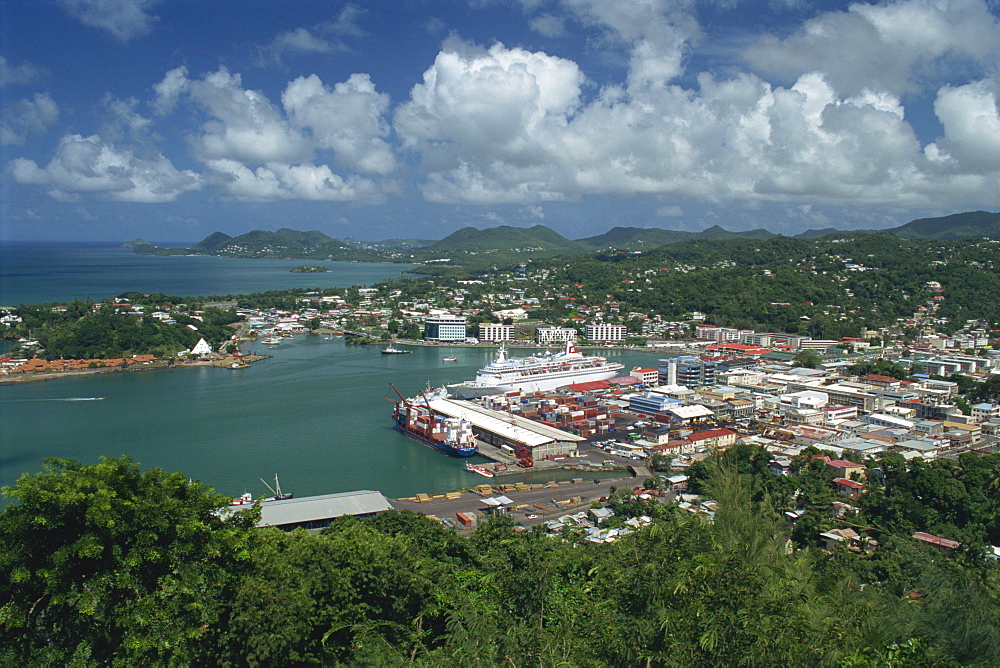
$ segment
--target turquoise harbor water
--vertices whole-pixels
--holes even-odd
[[[284,489],[304,496],[374,488],[391,497],[410,496],[418,492],[438,492],[479,484],[483,479],[463,469],[463,460],[446,456],[399,433],[393,424],[390,381],[406,396],[414,396],[429,383],[434,386],[468,379],[496,353],[488,348],[411,347],[412,355],[381,355],[379,346],[346,346],[342,339],[329,340],[306,334],[264,351],[274,356],[244,369],[196,368],[117,373],[0,386],[0,485],[9,485],[23,472],[39,471],[42,456],[68,457],[89,464],[101,457],[127,454],[146,466],[157,466],[205,481],[224,493],[265,495],[266,489],[259,479],[271,480],[276,472]],[[648,354],[626,351],[606,354],[628,365],[656,363]],[[556,475],[527,472],[517,479],[553,479]],[[458,361],[442,361],[447,354],[458,356]]]
[[[257,497],[267,492],[259,478],[271,481],[277,472],[283,488],[300,496],[375,488],[390,497],[445,491],[480,483],[484,479],[463,469],[463,460],[448,457],[399,433],[393,424],[390,381],[409,398],[423,388],[470,379],[496,352],[487,348],[412,347],[412,355],[381,355],[379,347],[346,346],[342,339],[325,340],[319,336],[298,336],[270,350],[252,344],[247,351],[274,355],[245,369],[196,368],[117,373],[26,383],[0,384],[0,485],[11,485],[22,472],[39,472],[43,457],[67,457],[86,463],[126,454],[142,464],[181,472],[234,496],[248,490]],[[99,298],[134,289],[178,295],[203,295],[290,287],[289,279],[326,280],[330,286],[370,284],[398,274],[405,266],[338,263],[330,274],[290,274],[286,269],[303,261],[285,261],[284,271],[269,266],[276,261],[240,260],[212,263],[213,258],[134,256],[119,249],[95,248],[82,254],[70,252],[62,264],[45,265],[68,252],[65,247],[46,250],[39,245],[35,259],[2,257],[3,303],[29,303],[90,297]],[[627,365],[654,366],[656,357],[645,353],[614,350],[607,355]],[[518,480],[552,480],[553,474],[525,472]],[[86,267],[110,263],[108,271]],[[444,355],[457,355],[458,361],[442,361]]]

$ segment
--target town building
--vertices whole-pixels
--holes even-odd
[[[495,323],[480,323],[478,327],[478,338],[482,341],[490,341],[497,342],[514,340],[514,326]]]
[[[435,315],[424,318],[424,336],[425,340],[445,342],[465,341],[467,337],[466,332],[467,320],[464,316],[448,315]]]
[[[717,364],[713,361],[704,360],[698,357],[690,356],[684,356],[675,358],[660,360],[658,365],[659,383],[663,385],[681,385],[691,388],[714,385],[716,381]]]
[[[536,328],[535,341],[541,345],[546,345],[558,343],[575,342],[578,336],[578,331],[573,328],[545,327]]]
[[[271,501],[261,504],[261,517],[256,526],[261,527],[273,526],[286,530],[298,528],[315,529],[327,527],[334,518],[345,516],[368,517],[394,508],[380,492],[368,490]]]
[[[645,387],[652,387],[658,385],[658,370],[654,368],[648,368],[634,367],[629,375],[636,377]]]
[[[584,334],[585,338],[592,341],[611,342],[623,342],[627,336],[627,329],[625,325],[604,323],[585,325]]]

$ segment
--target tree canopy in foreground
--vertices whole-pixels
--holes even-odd
[[[592,544],[570,531],[555,540],[536,529],[523,531],[502,517],[485,524],[467,539],[416,513],[393,512],[367,519],[343,518],[320,534],[254,528],[256,510],[229,512],[228,499],[178,473],[148,470],[124,457],[86,466],[69,460],[48,460],[42,473],[27,474],[5,492],[11,499],[0,519],[0,621],[0,663],[7,665],[204,665],[645,666],[784,665],[888,666],[993,665],[1000,661],[1000,622],[997,568],[966,554],[949,557],[891,534],[872,556],[793,547],[788,529],[769,494],[753,490],[752,474],[724,464],[714,467],[705,492],[720,504],[714,523],[668,506],[620,505],[656,516],[653,525],[611,544]]]

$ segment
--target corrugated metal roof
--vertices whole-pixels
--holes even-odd
[[[261,519],[256,526],[278,526],[319,521],[347,515],[364,515],[393,509],[390,503],[380,492],[368,490],[273,501],[261,504]]]
[[[528,447],[535,447],[556,441],[566,441],[577,442],[587,440],[579,436],[508,413],[484,408],[468,401],[451,399],[435,399],[430,402],[431,410],[449,417],[460,417],[466,419],[476,427],[499,435],[511,441],[521,443]]]
[[[671,407],[666,409],[669,413],[673,414],[682,419],[688,419],[711,416],[715,414],[711,410],[701,405],[695,405]]]

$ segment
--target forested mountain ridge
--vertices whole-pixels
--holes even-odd
[[[731,232],[717,225],[698,232],[679,231],[654,228],[616,227],[601,235],[585,238],[580,241],[596,249],[646,250],[668,244],[701,239],[718,239],[741,238],[762,239],[769,238],[776,235],[766,230],[760,229],[743,232]]]
[[[501,226],[482,230],[472,227],[463,228],[432,244],[423,250],[429,252],[461,252],[482,253],[513,252],[536,253],[540,252],[555,253],[584,253],[590,250],[585,244],[567,239],[553,230],[543,225],[538,225],[528,228]]]
[[[157,246],[150,244],[133,246],[135,252],[162,255],[182,255],[197,254],[257,258],[293,258],[310,259],[387,261],[391,256],[376,249],[374,244],[366,244],[352,240],[334,239],[319,231],[303,231],[281,228],[276,231],[256,230],[234,237],[221,232],[215,232],[193,246],[187,247]]]
[[[944,240],[952,240],[976,238],[1000,238],[1000,213],[994,213],[982,211],[975,211],[955,214],[938,218],[919,219],[886,231],[896,235],[908,238],[922,238]]]
[[[138,239],[125,244],[136,252],[166,255],[191,254],[207,254],[252,257],[417,262],[439,259],[445,253],[454,264],[481,264],[485,261],[498,262],[542,256],[582,257],[609,250],[646,251],[665,246],[705,240],[755,239],[762,240],[778,236],[764,229],[739,232],[732,232],[716,225],[698,232],[654,228],[616,227],[601,235],[571,241],[543,224],[528,228],[501,226],[482,230],[472,227],[463,228],[438,241],[406,239],[363,242],[352,239],[334,239],[319,231],[304,232],[283,228],[276,231],[255,230],[234,238],[217,231],[192,247],[160,247]],[[948,240],[1000,237],[1000,214],[979,211],[956,214],[939,218],[920,219],[889,230],[859,230],[844,232],[831,228],[803,232],[793,238],[802,239],[836,236],[856,237],[864,234],[892,234],[903,237]]]

